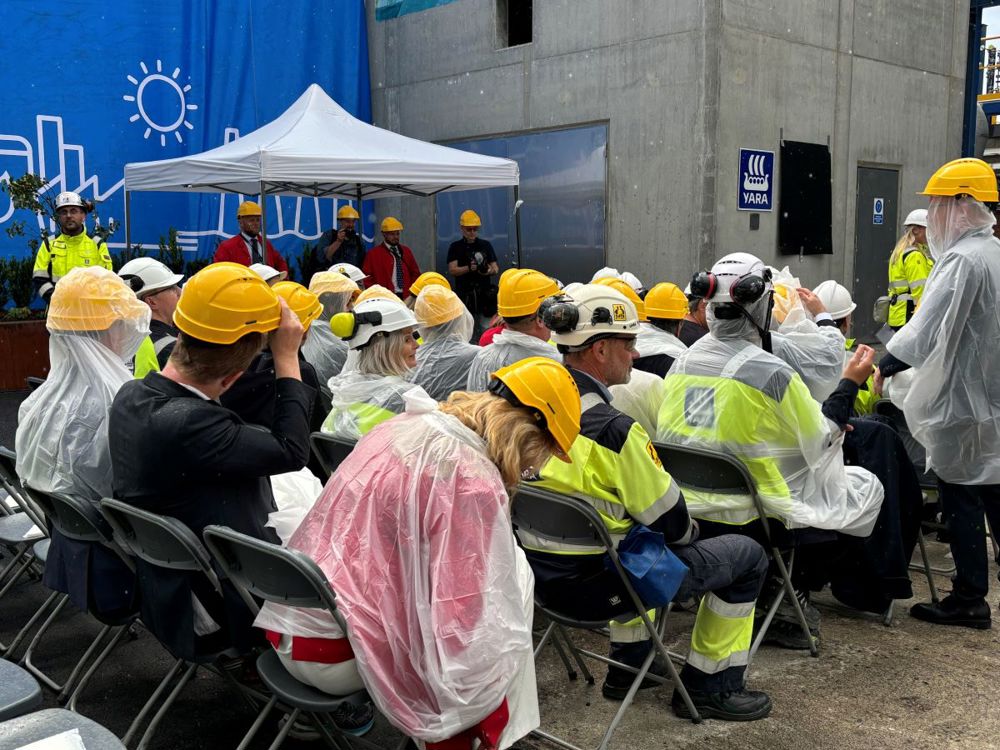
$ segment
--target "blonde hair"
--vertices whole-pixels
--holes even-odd
[[[409,328],[390,332],[379,332],[375,333],[369,343],[359,350],[358,371],[363,374],[389,376],[404,376],[411,370],[407,364],[404,351],[407,337],[413,336]]]
[[[908,225],[892,251],[890,258],[890,265],[898,262],[904,252],[911,248],[915,248],[923,252],[916,240],[913,230],[913,226]]]
[[[451,394],[446,402],[440,404],[440,410],[455,417],[485,440],[489,457],[499,470],[508,493],[513,496],[524,470],[532,466],[537,472],[558,448],[555,440],[528,409],[513,405],[504,399],[488,392],[470,392],[458,391]]]

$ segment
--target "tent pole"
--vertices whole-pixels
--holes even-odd
[[[519,185],[515,185],[513,189],[515,208],[514,212],[515,216],[516,251],[517,267],[522,268],[522,246],[521,225],[520,214],[517,209],[517,205],[519,198]]]
[[[364,227],[364,218],[362,210],[362,189],[360,184],[357,184],[356,188],[357,209],[360,219],[360,229],[359,233],[361,237],[361,246],[364,247],[364,237],[363,233]]]
[[[125,238],[126,250],[131,250],[131,216],[130,205],[131,191],[126,190],[124,194],[125,228]]]
[[[267,224],[266,189],[264,181],[260,180],[260,201],[262,214],[261,217],[261,236],[263,240],[261,251],[261,255],[265,263],[267,262],[267,232],[266,228]]]

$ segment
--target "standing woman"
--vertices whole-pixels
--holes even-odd
[[[926,281],[934,262],[929,253],[926,239],[927,209],[915,209],[908,214],[904,223],[904,231],[891,254],[888,268],[890,307],[887,323],[895,332],[910,320],[923,293]]]

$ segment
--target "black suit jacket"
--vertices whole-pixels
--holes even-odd
[[[268,476],[303,468],[309,457],[309,419],[315,392],[295,379],[278,378],[272,430],[245,423],[238,415],[216,402],[205,399],[156,372],[122,387],[114,399],[109,418],[109,439],[114,475],[114,494],[119,499],[149,511],[179,519],[200,537],[206,525],[221,524],[255,537],[278,542],[273,530],[265,529],[268,514],[275,509]],[[228,587],[224,600],[201,588],[201,577],[185,572],[156,569],[140,560],[138,566],[142,620],[175,656],[191,659],[218,646],[222,636],[215,637],[209,650],[195,638],[192,590],[228,636],[230,645],[245,649],[253,640],[249,626],[253,618],[235,592]]]

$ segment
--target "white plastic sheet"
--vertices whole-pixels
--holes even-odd
[[[510,329],[505,329],[496,335],[490,345],[483,348],[470,365],[467,381],[467,390],[472,391],[486,391],[489,385],[491,374],[502,367],[529,357],[542,356],[561,362],[562,358],[555,346],[550,343],[529,335]]]
[[[268,515],[267,525],[275,530],[284,545],[287,542],[322,492],[323,486],[317,477],[307,467],[296,471],[275,475],[270,478],[276,509]]]
[[[364,374],[354,370],[331,378],[328,384],[332,394],[332,407],[322,426],[322,431],[347,440],[358,440],[375,425],[403,411],[405,407],[404,396],[412,390],[423,392],[420,387],[397,376],[384,376]]]
[[[664,380],[658,375],[632,368],[629,383],[610,386],[612,406],[629,416],[641,425],[649,435],[655,435],[659,410],[663,400],[663,392]]]
[[[301,350],[304,357],[315,369],[320,383],[326,383],[331,378],[342,373],[348,354],[348,347],[347,343],[335,335],[330,328],[329,319],[324,315],[310,323],[309,331]]]
[[[639,357],[644,357],[663,354],[675,359],[687,348],[685,344],[672,334],[657,327],[650,323],[640,323],[639,331],[636,341],[636,347]]]

